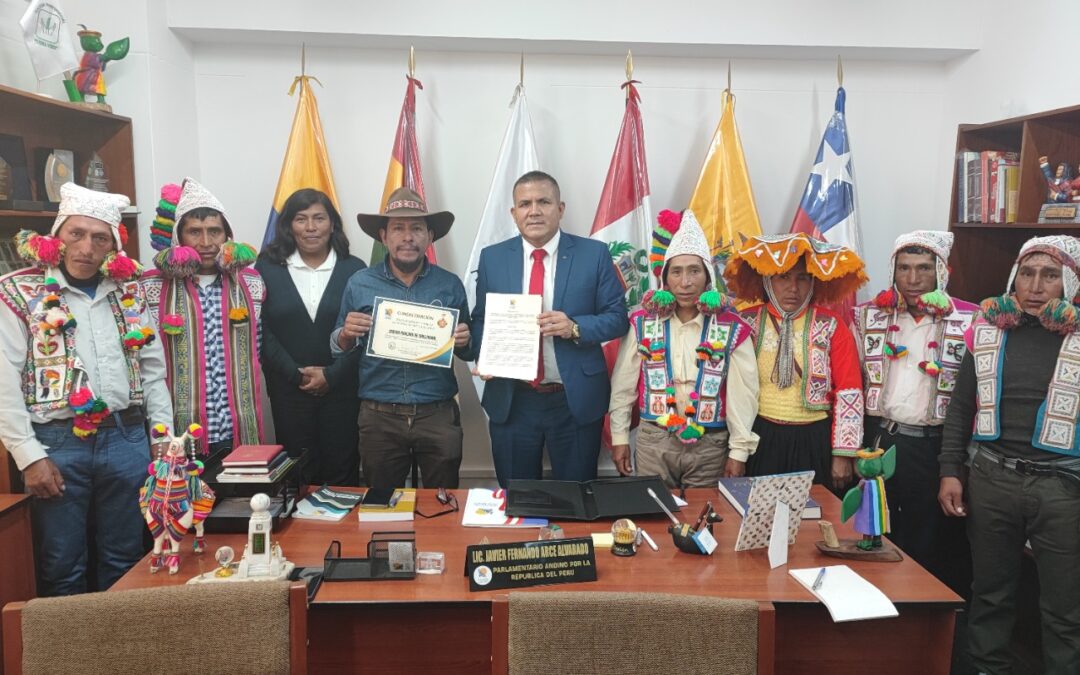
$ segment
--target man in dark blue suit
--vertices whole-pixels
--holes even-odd
[[[624,336],[629,328],[623,287],[604,243],[562,232],[559,225],[565,209],[556,180],[545,172],[531,171],[517,180],[513,190],[514,204],[510,211],[522,235],[483,249],[480,255],[472,331],[478,350],[483,339],[486,293],[543,293],[543,311],[540,315],[541,355],[537,376],[532,382],[499,378],[488,380],[481,403],[488,415],[493,457],[498,480],[503,487],[509,479],[541,479],[543,450],[547,446],[554,479],[582,481],[595,479],[603,418],[608,406],[611,388],[601,343]]]

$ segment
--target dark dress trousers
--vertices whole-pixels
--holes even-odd
[[[359,485],[358,417],[359,403],[357,396],[359,351],[345,358],[332,359],[328,339],[334,327],[344,290],[350,277],[367,266],[362,260],[351,256],[338,257],[313,322],[286,266],[260,258],[256,266],[266,285],[267,291],[262,313],[262,362],[271,405],[277,441],[284,446],[291,457],[308,449],[308,460],[302,476],[308,484]],[[325,396],[315,396],[300,390],[301,376],[298,368],[322,365],[330,390]]]

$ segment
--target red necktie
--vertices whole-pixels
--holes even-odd
[[[544,259],[548,253],[543,249],[537,249],[532,252],[533,263],[530,275],[529,288],[529,294],[533,294],[543,296],[544,290]],[[543,346],[543,337],[542,334],[539,343],[539,353],[537,377],[533,382],[533,386],[538,386],[542,381],[544,377]]]

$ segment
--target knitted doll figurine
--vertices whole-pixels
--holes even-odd
[[[195,441],[203,437],[203,428],[196,424],[190,425],[187,432],[174,438],[163,424],[157,424],[151,431],[155,441],[167,440],[168,446],[149,466],[149,476],[140,492],[139,500],[142,511],[154,541],[149,571],[154,574],[166,565],[171,575],[178,572],[180,561],[180,542],[193,525],[196,530],[194,552],[201,553],[205,548],[203,537],[203,521],[213,506],[215,495],[200,477],[203,469],[202,462],[195,459]],[[167,542],[169,549],[168,554],[164,550]]]
[[[855,546],[864,551],[882,547],[881,536],[890,532],[889,512],[886,498],[885,481],[892,477],[896,469],[896,454],[895,446],[886,451],[881,449],[857,451],[855,471],[861,478],[858,485],[850,489],[843,498],[841,517],[842,522],[846,522],[851,516],[855,515],[854,529],[863,534],[863,538]]]

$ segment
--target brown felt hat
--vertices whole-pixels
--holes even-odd
[[[357,219],[360,229],[377,241],[380,240],[379,230],[385,227],[391,218],[424,218],[433,233],[433,241],[441,238],[448,233],[454,220],[454,215],[447,211],[429,213],[424,200],[412,190],[406,187],[400,187],[392,193],[382,214],[358,214]]]

